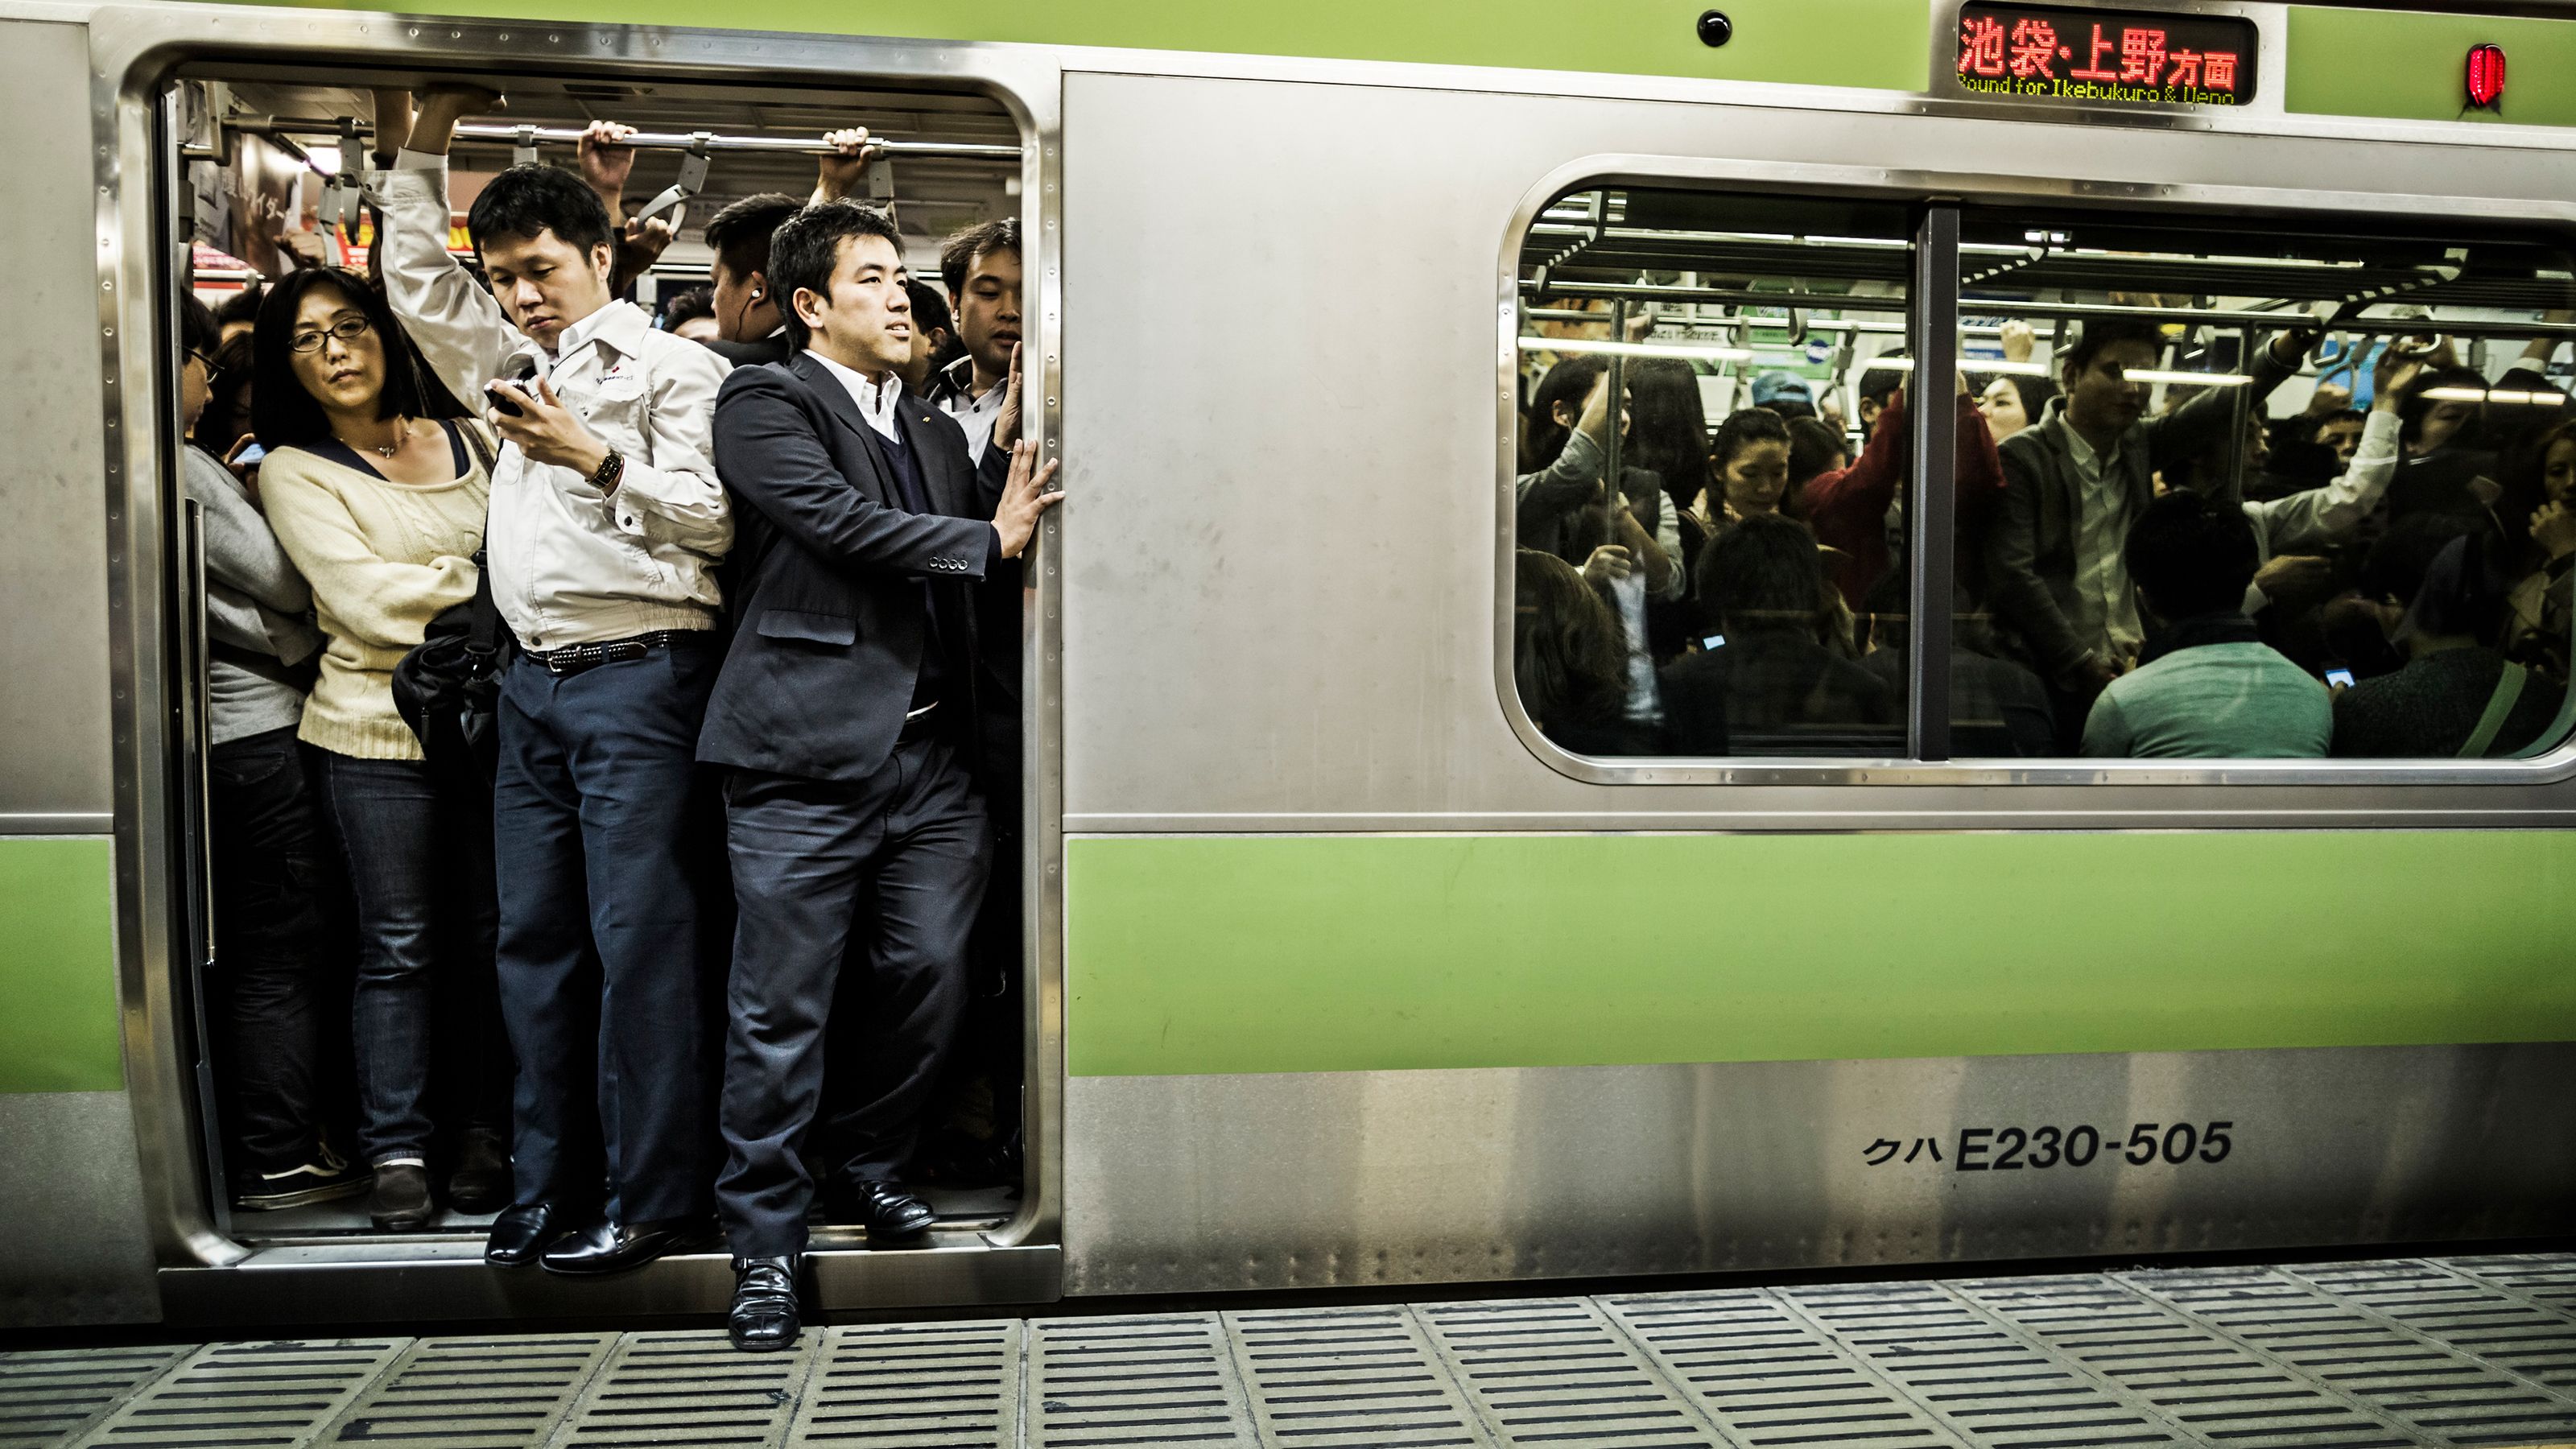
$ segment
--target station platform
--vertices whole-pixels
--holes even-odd
[[[1180,1444],[1248,1449],[1664,1449],[1825,1445],[2037,1449],[2140,1445],[2275,1446],[2563,1445],[2576,1441],[2576,1255],[2508,1255],[2268,1267],[2218,1267],[1235,1311],[944,1320],[810,1328],[792,1353],[740,1355],[716,1329],[357,1338],[0,1353],[0,1446],[244,1449],[357,1443],[440,1449],[614,1449],[618,1446],[1089,1449]]]

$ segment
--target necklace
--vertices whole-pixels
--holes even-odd
[[[370,444],[369,446],[382,457],[389,460],[393,458],[407,439],[410,425],[409,418],[397,419],[397,426],[394,441],[384,444]]]

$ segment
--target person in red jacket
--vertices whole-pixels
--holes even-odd
[[[1799,507],[1827,554],[1831,579],[1849,604],[1858,609],[1872,587],[1895,563],[1889,540],[1889,514],[1900,496],[1907,469],[1909,436],[1906,394],[1900,389],[1880,413],[1860,458],[1847,468],[1818,475],[1803,488]],[[1991,432],[1962,379],[1957,395],[1958,418],[1954,480],[1959,537],[1976,539],[2004,487],[2001,465]],[[1983,556],[1980,548],[1960,547],[1955,555],[1969,565]]]

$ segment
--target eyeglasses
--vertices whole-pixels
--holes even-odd
[[[214,380],[222,375],[222,370],[210,354],[191,349],[186,354],[187,359],[197,362],[204,370],[209,386],[213,384]]]
[[[295,353],[311,353],[323,347],[327,338],[336,338],[347,344],[371,330],[371,323],[364,316],[350,316],[342,319],[325,330],[300,331],[290,336],[289,347]]]

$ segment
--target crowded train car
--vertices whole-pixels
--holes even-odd
[[[590,4],[460,0],[460,12],[26,0],[0,7],[20,320],[0,354],[23,420],[6,472],[0,862],[7,1323],[559,1319],[724,1312],[745,1348],[792,1342],[799,1314],[1045,1299],[2525,1239],[2566,1233],[2576,1196],[2571,565],[2576,565],[2576,17],[2527,6],[1753,0],[1545,23],[1439,6],[1399,26],[1353,13]]]

